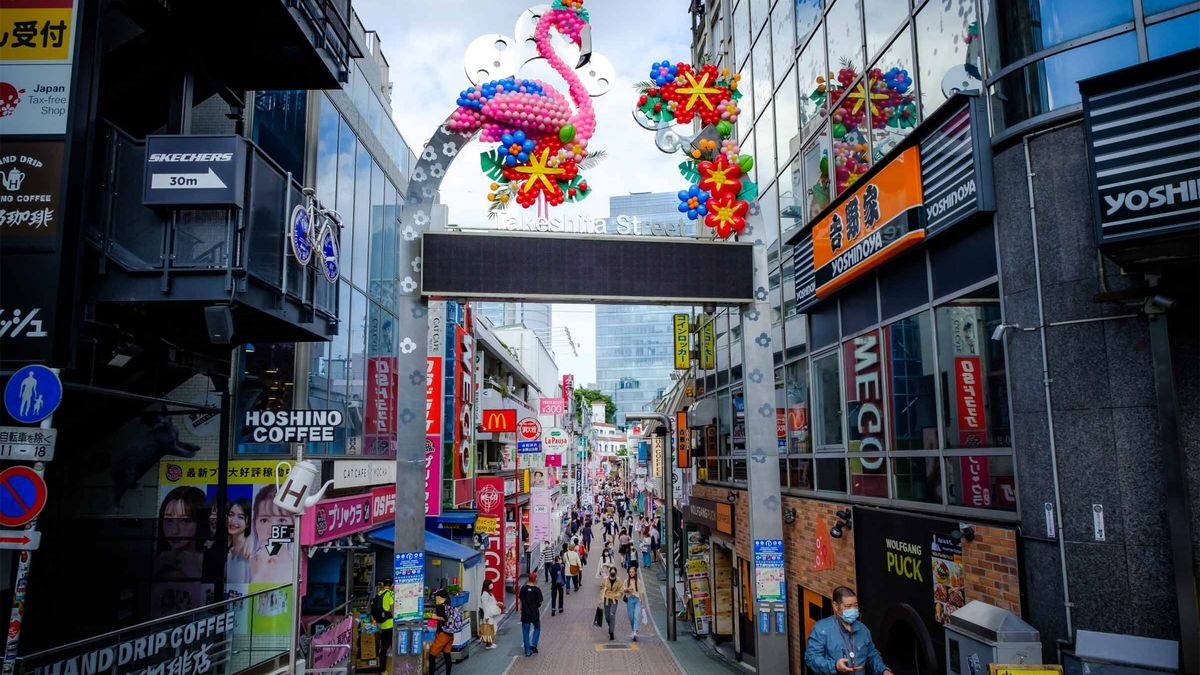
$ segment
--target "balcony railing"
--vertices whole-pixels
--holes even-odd
[[[87,672],[99,675],[121,675],[134,672],[195,673],[205,672],[216,675],[232,675],[287,655],[293,638],[287,627],[289,585],[277,587],[155,620],[15,659],[16,675],[67,672]]]
[[[243,208],[221,206],[153,208],[142,205],[145,143],[106,123],[98,136],[104,145],[96,152],[95,174],[103,182],[89,206],[86,222],[87,239],[103,253],[100,262],[100,282],[94,296],[100,301],[127,300],[156,301],[170,300],[242,302],[260,311],[263,320],[290,323],[299,330],[317,333],[295,338],[325,339],[327,325],[336,321],[336,285],[322,280],[313,266],[301,266],[292,255],[285,228],[291,208],[303,202],[302,185],[250,140],[244,140],[247,146]]]

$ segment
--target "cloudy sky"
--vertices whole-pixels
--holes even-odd
[[[585,174],[594,192],[582,204],[558,206],[553,215],[607,217],[609,196],[646,191],[677,191],[684,186],[671,157],[655,149],[653,134],[636,125],[630,113],[635,99],[634,83],[647,79],[651,62],[687,60],[690,53],[690,23],[687,0],[591,0],[585,3],[591,14],[593,52],[608,57],[616,74],[608,94],[593,99],[598,126],[588,148],[606,150],[609,157]],[[473,39],[488,34],[513,35],[519,16],[532,4],[515,0],[355,0],[354,7],[368,30],[378,31],[393,83],[393,116],[406,140],[418,154],[425,141],[453,109],[459,92],[470,86],[464,70],[464,53]],[[465,226],[488,227],[486,195],[490,181],[482,174],[474,158],[487,147],[476,141],[449,171],[442,184],[442,201],[450,206],[450,222]],[[555,307],[555,325],[568,328],[579,347],[579,357],[572,356],[563,338],[555,338],[561,371],[575,373],[579,385],[595,381],[594,312],[588,307],[563,305]],[[567,85],[541,61],[524,66],[519,75],[544,81],[565,94]],[[509,210],[515,215],[520,208],[514,204]]]

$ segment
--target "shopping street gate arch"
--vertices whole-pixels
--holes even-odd
[[[449,283],[455,273],[452,267],[462,263],[441,258],[453,249],[450,245],[477,246],[488,240],[476,234],[456,235],[465,239],[450,241],[447,233],[430,233],[431,218],[442,177],[475,133],[451,132],[444,123],[426,144],[411,175],[401,215],[396,292],[399,323],[397,419],[398,431],[395,543],[396,551],[421,551],[424,547],[424,528],[412,526],[423,521],[425,505],[424,493],[427,312],[424,295],[436,284]],[[730,296],[719,304],[739,304],[743,357],[747,444],[747,476],[746,491],[752,540],[783,540],[776,438],[774,351],[770,315],[767,245],[759,234],[766,231],[760,212],[751,212],[740,238],[747,243],[675,241],[676,245],[693,246],[692,255],[700,258],[702,251],[715,251],[726,257],[720,264],[733,266]],[[516,269],[511,260],[483,272],[493,274],[506,268],[529,277],[529,294],[509,292],[491,295],[516,299],[557,298],[552,284],[601,287],[572,272],[559,279],[548,278],[545,268]],[[759,672],[784,672],[787,668],[786,630],[756,634]],[[666,281],[661,271],[674,262],[659,258],[636,273],[655,277],[647,292],[661,296]],[[393,673],[420,673],[419,660],[410,654],[395,657]],[[619,255],[640,256],[647,240],[635,237],[615,248]],[[715,277],[714,269],[698,268],[689,272],[694,295],[705,277]],[[403,639],[419,621],[397,621],[397,640]],[[558,237],[540,235],[532,249],[557,245]],[[574,263],[588,266],[586,257],[574,261],[558,258],[540,262],[556,266]],[[653,300],[632,295],[607,301],[649,304]],[[698,300],[682,291],[678,298],[662,298],[665,302],[681,304]],[[473,293],[449,293],[461,297],[487,297],[476,280]],[[755,602],[758,613],[773,612],[778,605]],[[427,237],[430,261],[423,260]],[[423,277],[431,285],[428,290],[420,288]],[[568,240],[583,248],[587,240]],[[582,293],[578,301],[598,293]],[[473,266],[486,254],[480,253]]]
[[[537,234],[444,232],[423,234],[421,291],[426,297],[503,299],[513,301],[690,305],[739,305],[754,302],[753,244],[642,237]]]

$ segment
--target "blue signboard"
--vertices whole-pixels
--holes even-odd
[[[786,611],[781,609],[775,610],[776,628],[776,634],[786,634]]]
[[[786,585],[784,565],[784,540],[753,540],[753,550],[756,582],[755,587],[756,602],[760,603],[769,602],[784,602],[786,598]]]
[[[521,441],[517,443],[519,454],[535,454],[541,451],[541,447],[542,445],[540,441]]]
[[[143,205],[233,205],[241,207],[243,203],[245,175],[245,139],[235,135],[205,135],[165,136],[147,135],[144,166]]]
[[[394,619],[398,622],[421,619],[423,614],[424,551],[395,553],[393,586],[394,598]],[[414,644],[418,646],[413,653],[419,653],[419,638],[414,638]]]
[[[771,630],[771,612],[767,610],[760,610],[759,615],[759,628],[760,634],[770,634]]]
[[[648,443],[645,441],[639,441],[638,448],[638,460],[640,463],[644,463],[648,461]]]
[[[19,422],[29,424],[40,422],[50,416],[61,402],[63,393],[62,383],[55,372],[42,365],[30,365],[17,370],[5,385],[4,396],[5,409],[12,418]]]

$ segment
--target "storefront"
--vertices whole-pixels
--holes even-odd
[[[729,503],[723,503],[692,495],[682,510],[682,520],[685,526],[684,543],[687,558],[685,565],[687,583],[685,590],[691,602],[689,610],[693,617],[694,632],[699,636],[708,636],[719,644],[734,641],[733,649],[744,654],[741,643],[737,641],[739,608],[737,601],[743,594],[738,566],[737,539],[734,528],[733,506]]]

